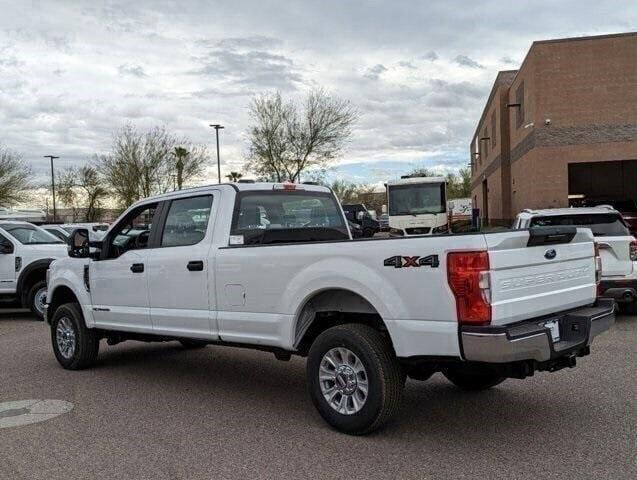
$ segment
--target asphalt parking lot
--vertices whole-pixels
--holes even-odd
[[[59,367],[50,349],[48,328],[22,311],[0,311],[0,402],[28,399],[55,399],[73,403],[73,410],[44,422],[20,427],[0,428],[0,479],[111,478],[173,479],[178,478],[336,478],[343,479],[398,478],[569,479],[573,478],[637,479],[637,365],[637,317],[620,316],[613,329],[597,339],[591,355],[580,360],[577,368],[552,374],[544,373],[523,381],[511,380],[488,392],[469,394],[457,390],[438,374],[427,382],[408,381],[400,415],[387,428],[368,437],[350,437],[331,430],[315,411],[305,390],[304,360],[281,362],[268,353],[212,346],[196,351],[183,350],[177,343],[151,344],[128,342],[110,348],[103,343],[98,366],[90,371],[70,372]]]

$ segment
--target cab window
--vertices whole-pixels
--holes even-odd
[[[205,236],[208,225],[212,203],[212,195],[200,196],[173,200],[170,205],[162,234],[161,243],[161,247],[187,246],[199,243]]]
[[[107,250],[107,258],[117,258],[127,251],[132,250],[144,249],[148,247],[149,242],[154,219],[158,203],[140,206],[140,207],[132,212],[119,224],[115,228],[112,235],[109,236],[109,242]]]

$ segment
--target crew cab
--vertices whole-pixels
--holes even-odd
[[[34,315],[39,318],[43,317],[46,299],[47,287],[45,279],[47,270],[52,260],[59,257],[67,257],[67,248],[65,243],[38,227],[27,222],[3,220],[0,224],[0,295],[5,298],[16,299],[20,305],[31,310]]]
[[[637,240],[631,235],[629,227],[620,213],[608,204],[595,207],[587,208],[582,207],[561,209],[525,210],[518,214],[514,227],[523,229],[539,226],[573,226],[591,229],[601,256],[602,267],[602,274],[598,294],[615,299],[621,308],[628,313],[637,313]]]
[[[187,349],[213,344],[266,350],[282,361],[297,355],[307,358],[307,379],[311,399],[322,417],[337,430],[352,434],[365,434],[383,425],[398,409],[406,376],[423,381],[438,371],[463,390],[490,389],[508,378],[523,378],[538,372],[575,366],[576,358],[589,354],[592,339],[614,323],[614,302],[595,299],[599,267],[590,230],[566,227],[494,233],[352,240],[340,203],[328,188],[308,185],[255,183],[216,185],[178,191],[139,201],[122,214],[100,242],[89,242],[87,230],[76,230],[70,238],[69,257],[50,264],[47,312],[54,354],[62,367],[72,370],[90,367],[97,359],[101,338],[111,345],[125,340],[178,341]]]

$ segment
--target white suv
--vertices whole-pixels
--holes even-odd
[[[576,208],[533,210],[523,210],[516,218],[514,228],[551,227],[573,226],[586,228],[590,228],[595,238],[602,262],[602,277],[598,292],[601,296],[614,298],[622,309],[629,313],[637,313],[637,240],[630,234],[630,230],[620,213],[612,207],[606,205],[589,208]]]
[[[29,308],[38,318],[42,319],[47,292],[46,272],[51,262],[57,258],[67,256],[67,247],[65,243],[41,228],[27,222],[13,221],[0,221],[0,294],[4,297],[16,298],[23,307]]]

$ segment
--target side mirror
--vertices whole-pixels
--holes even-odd
[[[0,254],[10,254],[14,252],[14,249],[13,244],[8,241],[2,241],[0,244]]]
[[[70,257],[75,258],[87,258],[90,256],[89,243],[89,236],[88,229],[84,228],[78,228],[73,231],[70,236],[68,242],[69,242],[68,253]]]

